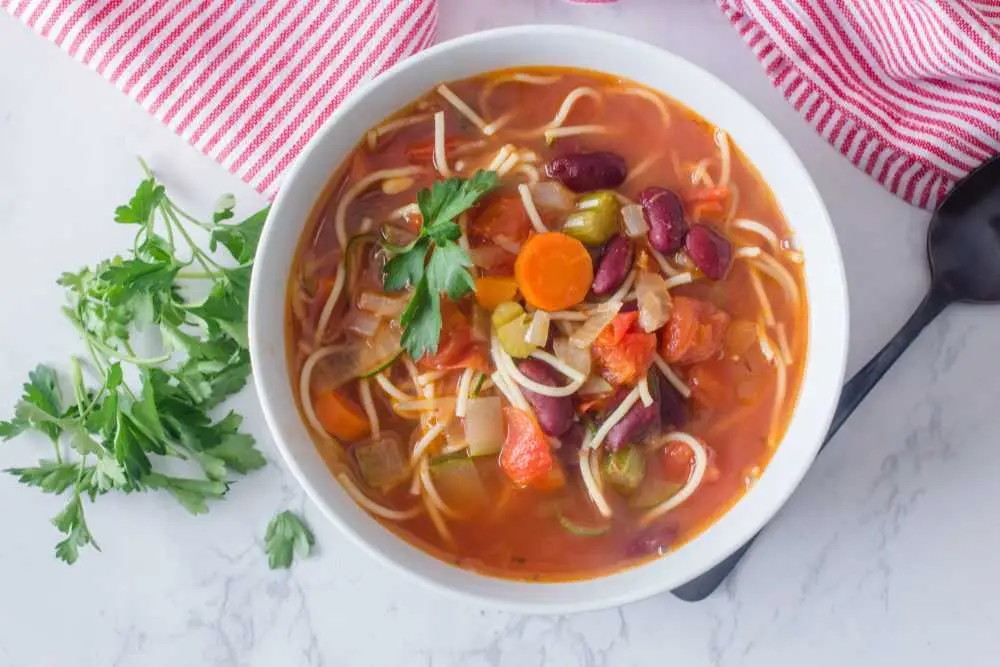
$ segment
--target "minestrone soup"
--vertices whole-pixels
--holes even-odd
[[[521,68],[443,84],[369,130],[335,175],[302,236],[288,287],[288,362],[300,409],[331,472],[360,506],[398,535],[444,560],[491,575],[520,579],[563,580],[597,576],[662,555],[704,530],[755,484],[783,436],[799,387],[807,342],[807,307],[800,253],[769,189],[725,133],[654,90],[597,72],[555,68]]]

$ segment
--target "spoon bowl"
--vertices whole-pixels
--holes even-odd
[[[929,225],[927,246],[933,284],[937,285],[955,301],[971,303],[1000,303],[1000,155],[986,162],[957,184],[936,211]]]

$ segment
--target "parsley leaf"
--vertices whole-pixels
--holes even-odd
[[[212,251],[216,250],[217,244],[224,245],[238,264],[245,264],[253,259],[256,251],[266,218],[269,212],[269,207],[259,211],[237,225],[219,225],[212,233],[209,247]],[[232,216],[231,207],[214,214],[214,221],[217,223]]]
[[[436,351],[439,345],[442,320],[440,301],[443,292],[452,300],[457,300],[474,289],[474,280],[469,270],[473,265],[468,253],[458,244],[462,231],[454,219],[472,206],[483,196],[496,187],[497,179],[495,172],[481,170],[469,179],[453,178],[437,182],[417,193],[417,203],[423,217],[420,235],[411,245],[400,248],[383,243],[384,249],[394,254],[383,269],[383,285],[388,290],[401,290],[412,286],[414,290],[409,303],[401,318],[404,331],[401,341],[408,354],[415,359]]]
[[[83,501],[111,493],[166,491],[194,515],[206,512],[210,501],[224,497],[232,480],[267,464],[252,436],[242,431],[242,418],[232,411],[219,418],[212,410],[245,386],[250,370],[246,325],[252,264],[267,213],[266,208],[238,224],[221,224],[233,217],[234,197],[226,196],[217,204],[210,222],[200,221],[179,209],[149,171],[126,205],[116,208],[114,220],[138,227],[131,252],[61,276],[57,282],[65,288],[69,303],[63,310],[80,335],[91,359],[86,371],[96,382],[87,381],[82,364],[72,359],[71,394],[65,406],[55,369],[39,365],[31,373],[11,419],[0,422],[0,438],[9,439],[27,431],[39,431],[53,441],[54,459],[42,459],[35,465],[7,469],[20,483],[50,494],[69,496],[67,506],[52,521],[64,537],[56,546],[56,556],[68,564],[76,561],[83,546],[98,548],[86,523]],[[134,350],[131,340],[148,327],[161,331],[163,354],[142,357]],[[225,267],[194,242],[185,220],[193,231],[208,233],[212,250],[221,245],[240,266]],[[170,458],[194,464],[188,478],[165,474]],[[185,296],[191,287],[205,298],[191,302]]]
[[[305,558],[310,554],[315,543],[315,539],[313,534],[301,518],[294,513],[286,510],[273,517],[267,527],[265,538],[265,550],[268,556],[268,561],[270,569],[286,568],[290,567],[294,557]]]
[[[165,191],[162,185],[157,184],[151,176],[141,182],[127,205],[119,206],[115,211],[115,221],[120,223],[133,224],[147,224],[150,220],[153,213],[165,196]]]

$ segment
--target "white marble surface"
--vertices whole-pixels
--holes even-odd
[[[997,572],[1000,453],[995,434],[1000,425],[1000,356],[995,352],[1000,310],[956,306],[924,334],[849,422],[724,590],[704,603],[690,606],[667,595],[614,610],[567,617],[524,617],[457,603],[378,566],[321,519],[277,459],[250,391],[237,401],[274,465],[235,486],[229,499],[204,517],[191,518],[172,501],[155,495],[104,499],[88,514],[104,553],[87,553],[70,569],[51,557],[56,532],[48,523],[59,503],[0,476],[0,667],[260,665],[404,666],[721,665],[839,667],[846,664],[920,667],[997,665],[1000,583]],[[142,153],[191,207],[209,207],[219,192],[234,191],[250,210],[261,198],[171,134],[113,89],[4,15],[0,23],[0,409],[13,404],[26,371],[37,361],[62,363],[76,341],[58,312],[57,274],[121,249],[129,232],[110,224],[110,213],[139,177],[133,156]],[[771,88],[756,64],[709,0],[627,0],[614,7],[571,6],[559,0],[442,0],[442,38],[510,22],[584,23],[659,43],[721,76],[763,110],[791,141],[815,178],[831,210],[842,243],[851,293],[851,372],[878,349],[915,306],[926,284],[923,235],[927,216],[891,197],[828,148]],[[275,510],[301,508],[316,528],[320,552],[288,573],[268,571],[260,546],[265,523]],[[42,443],[23,439],[0,447],[0,468],[33,461]]]

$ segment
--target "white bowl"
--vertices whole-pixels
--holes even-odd
[[[324,514],[373,556],[436,587],[489,605],[536,613],[574,612],[618,605],[664,592],[690,581],[736,550],[767,523],[795,489],[813,460],[827,431],[842,385],[848,334],[847,290],[839,249],[825,206],[803,165],[777,130],[751,104],[713,76],[677,56],[636,40],[597,31],[563,26],[529,26],[481,32],[443,43],[412,57],[349,97],[316,135],[286,175],[261,240],[252,281],[249,326],[254,377],[267,421],[287,465]],[[728,132],[770,186],[806,258],[805,281],[811,307],[805,375],[787,433],[759,482],[726,514],[695,539],[663,557],[608,576],[567,583],[529,583],[494,578],[449,565],[406,543],[362,511],[330,474],[308,434],[295,405],[285,354],[285,289],[299,236],[327,181],[370,126],[420,96],[440,82],[468,77],[486,71],[521,65],[548,65],[587,68],[619,75],[662,91]]]

